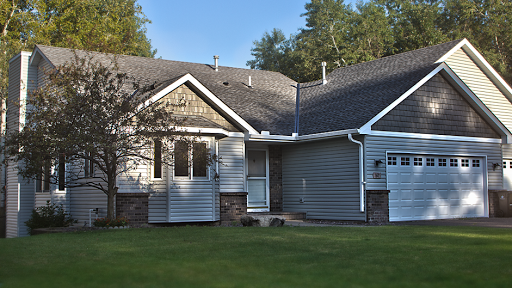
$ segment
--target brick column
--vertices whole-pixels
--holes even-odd
[[[499,215],[504,213],[502,211],[500,214],[499,203],[499,199],[498,192],[501,190],[490,190],[489,189],[488,194],[489,202],[488,200],[489,206],[489,217],[491,218],[498,217],[502,217],[505,215]]]
[[[368,223],[389,223],[389,190],[366,190],[366,198],[367,220]]]
[[[282,212],[283,207],[282,174],[282,150],[280,145],[269,145],[269,174],[270,196],[270,212]]]
[[[116,213],[117,217],[126,217],[129,221],[129,225],[133,227],[139,226],[143,225],[148,224],[148,201],[149,193],[118,193],[116,196]]]
[[[247,197],[248,193],[244,192],[230,193],[224,192],[220,194],[220,219],[221,225],[226,224],[230,224],[235,221],[235,222],[240,223],[240,218],[247,214]]]

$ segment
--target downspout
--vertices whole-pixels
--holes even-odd
[[[364,188],[365,184],[364,179],[364,167],[363,148],[363,144],[359,141],[355,140],[352,136],[352,134],[348,134],[348,138],[350,141],[359,145],[359,176],[360,184],[359,182],[360,198],[360,212],[365,212],[365,193]]]

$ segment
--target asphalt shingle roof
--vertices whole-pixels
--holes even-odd
[[[280,73],[258,70],[254,70],[219,66],[219,71],[215,72],[214,65],[183,62],[132,56],[120,55],[117,61],[120,71],[137,78],[146,80],[150,82],[165,83],[157,88],[163,88],[182,76],[189,73],[194,77],[236,113],[258,131],[267,130],[272,134],[289,135],[293,132],[296,90],[294,87],[297,83]],[[36,45],[54,66],[62,65],[74,59],[74,52],[70,49]],[[111,57],[100,53],[89,52],[99,61],[106,64],[111,63]],[[251,76],[252,88],[248,86],[249,75]],[[84,51],[77,51],[77,55],[83,55]]]
[[[337,69],[326,76],[327,84],[322,85],[321,80],[308,83],[301,84],[300,130],[298,134],[303,135],[349,129],[360,128],[441,64],[435,62],[457,45],[462,39],[441,44],[416,50],[382,58],[376,60]]]
[[[388,106],[432,71],[439,65],[436,61],[458,44],[462,39],[441,44],[338,69],[326,76],[328,84],[322,85],[321,80],[302,84],[300,94],[300,135],[359,128]],[[184,75],[189,73],[199,81],[237,114],[258,131],[267,130],[272,134],[289,135],[294,131],[294,122],[296,90],[294,81],[279,73],[266,71],[235,68],[220,66],[217,73],[211,65],[120,55],[117,61],[120,70],[131,76],[153,82],[164,83],[156,89],[162,89]],[[38,45],[38,47],[54,66],[58,66],[73,59],[73,50],[69,49]],[[100,62],[110,63],[110,58],[101,53],[92,53]],[[247,86],[249,75],[252,79],[252,87]]]

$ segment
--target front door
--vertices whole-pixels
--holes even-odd
[[[246,162],[247,164],[247,180],[248,202],[247,208],[249,212],[262,212],[269,211],[269,194],[268,171],[268,155],[266,150],[248,150]]]

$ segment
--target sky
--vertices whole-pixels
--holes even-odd
[[[219,55],[219,65],[242,68],[247,68],[246,62],[253,59],[250,51],[255,40],[260,40],[265,32],[270,32],[274,28],[280,28],[286,36],[297,33],[299,28],[305,28],[305,17],[299,17],[305,11],[304,6],[309,0],[258,0],[254,1],[240,0],[138,0],[143,12],[152,23],[146,25],[147,31],[147,36],[151,41],[153,49],[157,49],[156,57],[171,60],[209,64],[213,64],[213,55]],[[346,4],[354,1],[345,1]]]

